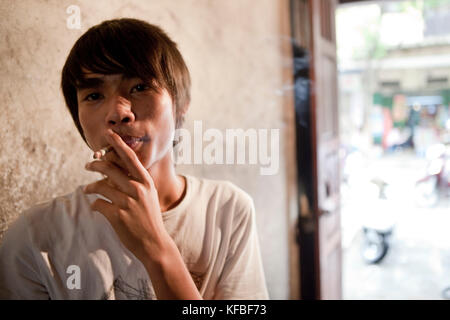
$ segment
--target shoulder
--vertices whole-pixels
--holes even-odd
[[[85,205],[88,203],[86,196],[82,194],[81,187],[77,187],[73,192],[59,196],[41,203],[35,205],[24,211],[23,213],[28,221],[32,224],[37,223],[41,224],[58,222],[62,223],[66,220],[73,220],[77,218],[76,216]]]
[[[54,290],[53,285],[48,286],[45,284],[49,279],[58,277],[64,273],[67,259],[76,258],[72,254],[81,242],[78,236],[89,233],[83,230],[84,225],[92,225],[89,217],[92,213],[88,210],[79,210],[85,208],[89,208],[89,200],[82,192],[79,186],[74,192],[60,196],[33,206],[23,211],[14,222],[10,224],[2,240],[0,247],[0,298],[48,299],[48,290]],[[83,223],[83,228],[78,227]]]
[[[252,216],[254,213],[254,202],[250,194],[232,182],[226,180],[212,179],[187,176],[191,181],[193,201],[201,201],[205,203],[208,211],[211,207],[218,213],[237,216]]]
[[[23,211],[17,220],[8,228],[7,233],[20,233],[21,229],[26,229],[29,235],[31,241],[39,246],[45,246],[51,244],[64,245],[64,239],[70,240],[80,224],[86,224],[87,220],[92,220],[92,213],[90,209],[90,202],[94,200],[88,198],[82,191],[82,186],[80,186],[70,193],[65,194],[35,205]]]

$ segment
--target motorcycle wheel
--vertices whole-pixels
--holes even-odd
[[[450,287],[445,288],[442,292],[442,295],[444,299],[450,299]]]
[[[374,230],[364,230],[365,239],[362,250],[362,255],[365,262],[369,264],[376,264],[382,261],[384,257],[385,257],[387,253],[389,248],[389,244],[387,243],[386,236],[377,232]]]

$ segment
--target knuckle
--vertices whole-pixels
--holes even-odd
[[[140,183],[136,182],[138,181],[131,180],[130,182],[131,186],[131,189],[134,196],[138,197],[140,193]]]
[[[117,208],[117,212],[116,214],[119,220],[123,222],[125,222],[127,217],[127,213],[126,210],[124,210],[119,208],[118,210]]]
[[[140,178],[139,183],[144,189],[149,190],[153,188],[153,182],[150,176],[150,179],[149,176],[144,173],[144,175],[143,179],[141,179]]]
[[[154,182],[152,177],[149,172],[145,171],[144,174],[146,179],[145,180],[147,181],[145,181],[150,187],[154,185]]]
[[[152,179],[151,178],[150,176],[149,178],[144,181],[143,183],[147,190],[148,189],[153,189],[154,187],[154,183]]]
[[[142,188],[147,192],[147,190],[151,190],[152,188],[152,187],[151,183],[147,182],[143,182],[142,184]]]
[[[139,183],[136,187],[136,191],[137,199],[140,200],[145,198],[146,196],[146,189],[144,185],[140,184]]]
[[[134,181],[130,181],[130,185],[131,185],[130,189],[131,193],[133,196],[137,194],[137,189],[138,187]]]
[[[134,204],[134,202],[132,198],[130,197],[126,197],[124,201],[124,206],[127,208],[132,208]]]

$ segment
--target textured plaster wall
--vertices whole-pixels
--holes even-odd
[[[270,0],[231,0],[125,1],[121,0],[95,1],[28,0],[14,1],[1,0],[0,5],[0,91],[2,116],[0,122],[0,237],[14,219],[25,209],[36,203],[73,191],[76,186],[97,179],[97,175],[85,172],[84,165],[91,157],[91,153],[77,132],[63,101],[59,86],[60,73],[67,54],[78,37],[91,26],[104,20],[119,17],[134,17],[159,25],[176,41],[190,69],[193,81],[192,101],[185,125],[187,129],[192,130],[194,120],[203,120],[203,129],[216,128],[225,132],[226,128],[280,129],[280,167],[277,175],[261,176],[257,165],[179,165],[177,171],[200,176],[230,180],[248,192],[254,199],[257,212],[257,221],[265,271],[271,299],[287,299],[297,297],[296,251],[292,239],[296,213],[293,114],[292,93],[289,89],[291,62],[289,40],[288,1]],[[78,5],[81,10],[81,29],[68,29],[66,24],[68,5]]]

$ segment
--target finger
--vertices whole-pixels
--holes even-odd
[[[123,170],[122,170],[113,163],[109,161],[101,160],[91,162],[87,163],[85,167],[86,170],[98,172],[105,175],[109,178],[109,182],[111,186],[115,186],[121,191],[133,197],[136,197],[135,190],[130,183],[130,178],[125,174]]]
[[[115,164],[127,175],[129,174],[128,169],[127,171],[126,166],[122,159],[118,156],[117,152],[111,147],[112,149],[112,151],[105,154],[101,159],[104,160],[109,161]]]
[[[93,211],[96,211],[103,215],[110,223],[113,226],[114,230],[116,225],[117,227],[119,221],[118,208],[112,204],[105,200],[101,199],[97,199],[90,206]]]
[[[118,166],[121,169],[128,175],[129,175],[129,173],[123,160],[119,157],[117,153],[111,145],[109,145],[95,152],[94,153],[93,158],[97,160],[107,160],[112,162]]]
[[[100,159],[105,156],[108,152],[113,151],[113,148],[111,146],[107,146],[95,152],[94,153],[93,158],[96,159]]]
[[[130,198],[124,193],[120,191],[109,185],[107,180],[103,179],[90,184],[86,185],[83,191],[87,194],[100,194],[108,199],[114,204],[121,208],[126,209],[130,208]]]
[[[105,135],[107,139],[118,155],[122,159],[125,164],[126,168],[130,174],[140,182],[144,182],[148,181],[148,177],[149,175],[147,171],[143,166],[136,154],[122,139],[120,136],[111,130],[108,130],[109,134]]]

